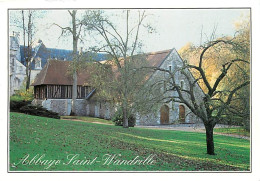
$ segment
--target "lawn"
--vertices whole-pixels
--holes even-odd
[[[250,170],[250,143],[248,140],[219,135],[215,135],[215,145],[216,155],[212,156],[206,154],[206,147],[205,134],[201,133],[166,130],[160,130],[137,128],[131,128],[127,129],[111,125],[100,124],[66,120],[61,120],[27,115],[19,113],[10,113],[10,122],[9,155],[10,163],[9,167],[11,171],[206,171],[246,171]]]
[[[241,127],[237,127],[233,128],[215,128],[214,132],[228,134],[237,135],[244,136],[248,136],[248,137],[250,136],[250,132],[247,131]]]
[[[110,124],[114,124],[111,120],[107,120],[98,118],[91,117],[81,116],[61,116],[61,119],[76,120],[78,120],[90,123],[95,123]]]

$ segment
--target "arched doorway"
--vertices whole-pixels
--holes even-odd
[[[185,123],[185,107],[183,105],[179,105],[179,117],[180,123]]]
[[[169,107],[167,105],[163,105],[160,110],[160,124],[169,124]]]

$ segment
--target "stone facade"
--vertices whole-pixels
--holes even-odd
[[[21,62],[21,49],[19,39],[19,33],[14,32],[13,36],[10,36],[10,45],[9,49],[10,57],[9,56],[10,69],[9,73],[10,77],[10,95],[13,95],[16,91],[21,89],[21,88],[24,83],[26,76],[26,68]],[[39,65],[38,68],[39,69],[31,70],[31,75],[30,79],[31,84],[35,78],[42,68]]]
[[[111,119],[111,115],[113,115],[115,111],[115,107],[113,106],[108,102],[89,101],[84,99],[77,99],[75,105],[76,109],[75,110],[76,115],[81,116],[88,116],[100,118],[105,119]],[[64,116],[70,115],[71,109],[71,105],[72,99],[47,99],[43,100],[35,99],[32,102],[32,104],[37,105],[41,105],[47,109],[52,111],[55,112],[59,113],[59,115]]]
[[[20,51],[19,38],[19,34],[15,33],[14,34],[13,36],[10,36],[10,44],[9,50],[10,55],[9,59],[10,67],[9,71],[10,81],[10,95],[12,95],[18,90],[22,87],[24,80],[26,76],[25,71],[26,73],[26,68],[20,61]]]
[[[198,117],[193,114],[186,105],[177,102],[169,101],[171,102],[159,104],[157,109],[151,110],[148,114],[135,113],[136,121],[136,125],[153,125],[166,124],[189,123],[195,123],[201,121]],[[113,116],[116,110],[116,106],[108,102],[99,100],[94,98],[88,99],[77,99],[76,104],[76,114],[80,116],[88,116],[109,119]],[[58,113],[61,115],[70,115],[71,107],[71,99],[47,99],[43,100],[34,100],[32,104],[39,104],[48,109]],[[167,56],[163,59],[158,67],[164,69],[168,70],[173,71],[182,66],[183,62],[175,49],[172,49]],[[176,84],[178,84],[184,89],[188,89],[189,84],[185,76],[178,71],[175,74]],[[147,82],[147,84],[160,80],[166,80],[168,75],[161,71],[155,71],[151,76]],[[194,88],[197,104],[200,105],[203,101],[204,93],[197,83]],[[168,91],[165,93],[163,93],[164,89],[167,89],[167,87],[167,86],[158,87],[163,96],[177,96],[177,91]],[[188,69],[184,69],[185,72],[194,80],[192,75]],[[184,94],[184,98],[190,102],[189,96]]]
[[[168,124],[187,123],[194,123],[202,121],[196,116],[191,111],[185,104],[183,104],[176,102],[171,102],[169,103],[164,103],[159,106],[158,109],[148,114],[144,115],[136,114],[136,125],[157,125],[162,124],[160,119],[161,115],[161,111],[162,106],[164,106],[168,107],[169,113],[168,111],[169,120]],[[177,68],[181,67],[183,63],[182,60],[175,49],[173,49],[166,59],[162,63],[159,68],[165,69],[173,71]],[[175,77],[177,85],[178,84],[184,88],[188,88],[189,85],[187,81],[184,76],[180,72],[176,72]],[[148,83],[151,83],[160,80],[167,79],[167,75],[164,72],[160,71],[156,71],[150,78]],[[204,93],[201,89],[197,83],[194,89],[197,99],[196,99],[198,104],[200,104],[203,100]],[[184,109],[184,122],[181,121],[180,116],[180,107],[181,105]],[[168,92],[163,96],[173,96],[177,95],[177,92],[173,91],[172,92]],[[190,101],[188,95],[184,95],[185,99]],[[190,72],[187,70],[185,70],[188,75],[192,76]],[[161,86],[161,91],[166,88],[165,87]]]

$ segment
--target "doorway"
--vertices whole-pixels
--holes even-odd
[[[180,123],[185,123],[185,107],[183,105],[179,105],[179,117]]]
[[[167,105],[163,105],[160,110],[160,124],[169,124],[169,107]]]

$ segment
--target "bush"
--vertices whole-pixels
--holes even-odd
[[[45,117],[60,119],[60,115],[59,117],[58,113],[53,112],[46,109],[41,106],[38,105],[36,106],[29,104],[30,105],[26,105],[20,108],[20,112],[23,113],[33,115]]]
[[[111,120],[116,123],[114,124],[117,126],[123,126],[123,113],[122,109],[118,109],[120,110],[117,110]],[[131,114],[129,115],[128,116],[128,126],[130,127],[134,127],[135,125],[136,120],[134,116]]]
[[[31,101],[19,100],[11,100],[10,103],[10,111],[15,112],[20,112],[20,108],[27,105],[31,103]]]
[[[33,88],[31,87],[30,86],[29,90],[27,90],[24,88],[21,89],[17,91],[16,92],[13,96],[10,97],[10,100],[17,100],[15,101],[19,100],[32,101],[34,99]]]

